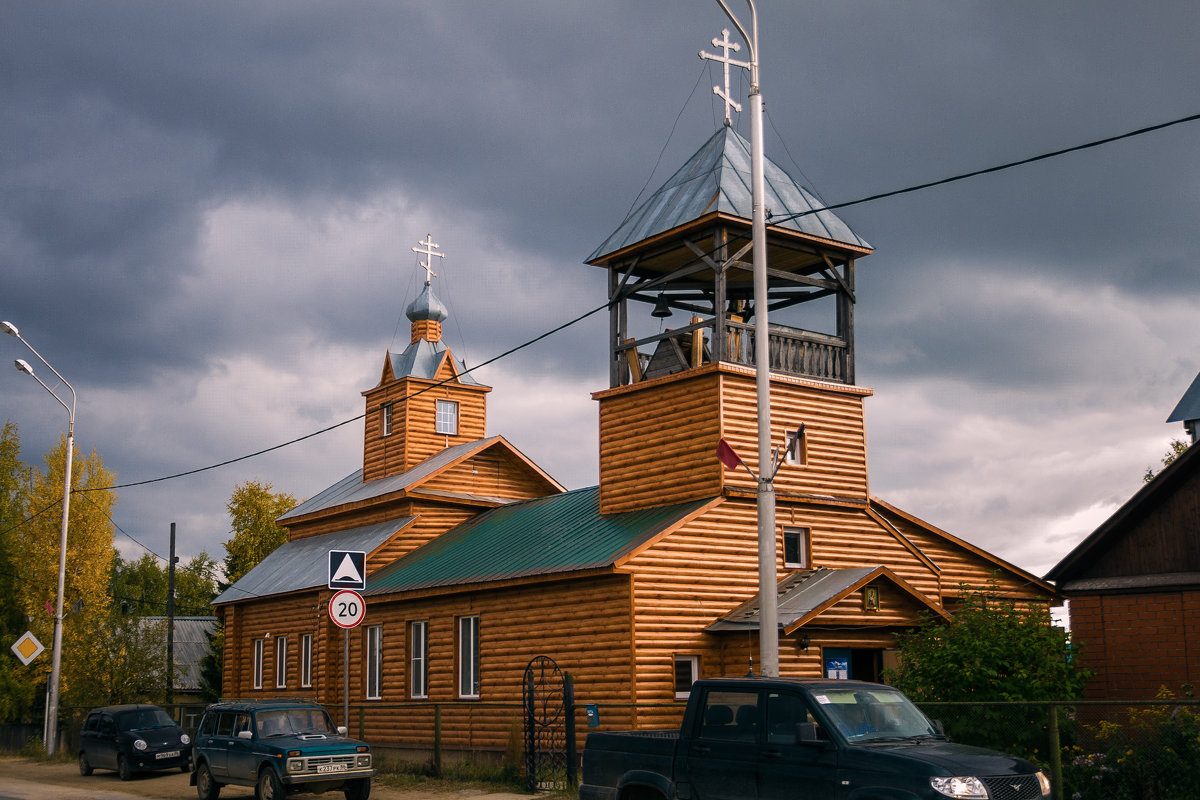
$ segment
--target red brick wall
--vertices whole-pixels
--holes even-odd
[[[1080,649],[1080,662],[1095,673],[1085,693],[1089,699],[1153,699],[1163,686],[1178,694],[1183,683],[1200,684],[1200,590],[1137,594],[1118,594],[1071,597],[1070,611],[1073,640]]]

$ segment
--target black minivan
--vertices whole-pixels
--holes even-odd
[[[147,704],[104,707],[90,712],[81,731],[79,757],[79,768],[81,775],[88,776],[97,768],[116,770],[122,780],[129,780],[135,772],[177,768],[186,773],[190,768],[192,752],[191,739],[160,706]]]

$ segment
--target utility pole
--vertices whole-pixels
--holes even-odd
[[[175,570],[178,559],[176,555],[176,523],[172,522],[170,526],[170,540],[168,570],[168,590],[166,604],[167,628],[166,659],[167,674],[166,699],[168,703],[173,702],[174,676],[174,629],[175,607]]]

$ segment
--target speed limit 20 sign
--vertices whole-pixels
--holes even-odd
[[[348,629],[353,628],[360,624],[365,616],[365,603],[361,595],[352,590],[341,590],[334,593],[329,602],[329,614],[332,621],[340,627]]]

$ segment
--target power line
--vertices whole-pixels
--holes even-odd
[[[1148,126],[1124,133],[1006,163],[860,198],[789,215],[768,218],[775,224],[826,211],[849,207],[931,188],[988,174],[994,173],[1139,136],[1200,119],[1200,112],[1166,122]],[[71,493],[137,487],[201,473],[243,461],[293,445],[362,419],[366,416],[365,412],[351,418],[305,435],[267,448],[207,466],[156,478],[104,487],[92,487],[76,490]],[[462,374],[466,374],[500,360],[575,324],[612,305],[613,299],[494,357],[466,370]],[[447,378],[407,396],[414,397],[441,386],[453,378]]]
[[[1200,120],[1200,114],[1194,114],[1166,122],[1141,128],[1136,130],[1010,162],[900,189],[885,192],[854,200],[826,206],[822,208],[779,217],[768,217],[772,223],[783,222],[819,213],[823,211],[839,209],[901,195],[1005,170],[1131,138],[1185,123]]]

